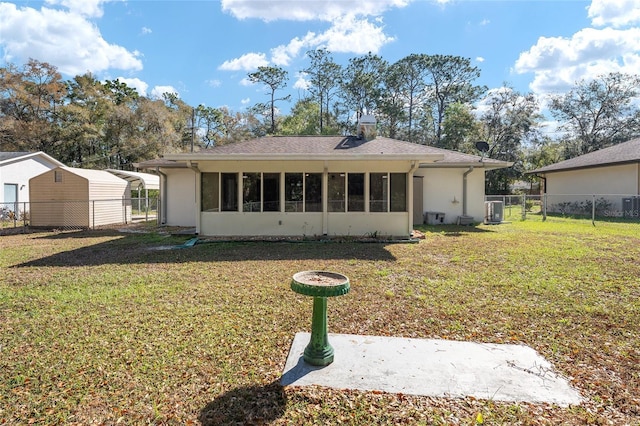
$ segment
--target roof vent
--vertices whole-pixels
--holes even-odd
[[[362,115],[359,120],[358,125],[358,138],[368,141],[376,138],[376,121],[374,115]]]

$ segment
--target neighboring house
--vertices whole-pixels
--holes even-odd
[[[4,208],[16,212],[22,212],[30,208],[25,204],[29,202],[29,179],[42,173],[57,167],[64,166],[64,164],[43,152],[0,152],[0,208]]]
[[[594,201],[599,214],[614,216],[631,216],[638,217],[640,208],[640,138],[632,140],[528,172],[541,178],[543,191],[547,198],[547,210],[553,212],[590,214]]]
[[[138,164],[138,168],[157,172],[161,177],[160,223],[178,226],[195,226],[197,234],[208,236],[361,236],[370,235],[404,237],[409,236],[415,224],[422,224],[425,218],[435,218],[440,223],[454,223],[460,220],[482,222],[484,215],[484,196],[485,170],[509,167],[508,163],[387,138],[375,137],[375,122],[368,124],[362,124],[360,136],[298,136],[266,137],[221,146],[195,153],[167,155],[163,158]]]
[[[35,227],[89,228],[106,225],[126,223],[131,221],[130,183],[106,171],[93,170],[65,167],[58,167],[30,179],[30,226]]]

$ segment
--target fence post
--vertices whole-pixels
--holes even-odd
[[[547,196],[546,192],[543,196],[542,204],[543,214],[543,221],[546,221],[547,217]]]
[[[594,194],[592,194],[592,225],[595,226],[595,222],[596,204],[596,195]]]
[[[92,229],[95,230],[95,200],[92,200]]]
[[[522,209],[522,220],[526,220],[526,193],[523,194]]]

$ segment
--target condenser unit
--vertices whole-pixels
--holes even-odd
[[[486,201],[485,204],[485,211],[484,220],[485,224],[498,224],[502,222],[503,216],[503,212],[504,210],[502,201]]]
[[[622,198],[623,217],[640,217],[640,197],[636,196],[632,197]]]

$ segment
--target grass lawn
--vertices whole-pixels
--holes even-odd
[[[534,216],[496,226],[460,227],[425,227],[426,239],[417,244],[339,242],[210,242],[179,250],[157,249],[186,242],[186,238],[153,233],[124,233],[108,231],[6,235],[0,237],[0,424],[308,424],[388,424],[471,425],[478,424],[620,424],[640,425],[640,224],[632,224],[553,219],[543,222]],[[292,274],[307,269],[335,270],[350,277],[352,292],[329,302],[329,332],[527,344],[549,360],[586,397],[583,405],[564,408],[543,404],[509,403],[488,400],[435,398],[310,387],[280,387],[279,380],[295,332],[310,330],[312,300],[289,290]]]

